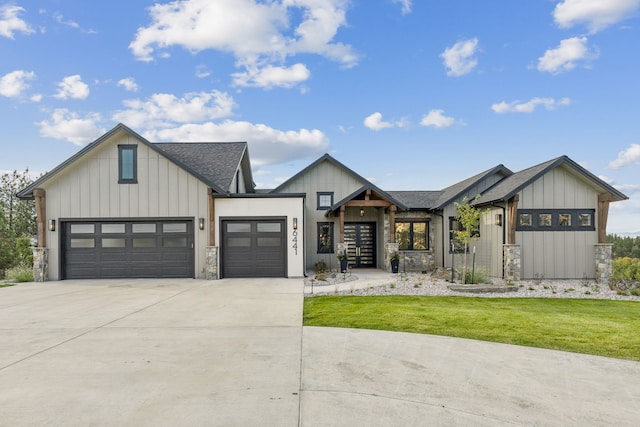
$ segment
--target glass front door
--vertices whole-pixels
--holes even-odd
[[[344,242],[348,244],[348,248],[347,252],[349,264],[352,268],[376,268],[376,253],[375,249],[376,237],[376,223],[345,223],[344,234]]]

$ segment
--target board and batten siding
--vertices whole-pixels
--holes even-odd
[[[205,248],[208,234],[207,230],[198,230],[198,218],[208,218],[208,186],[145,144],[139,142],[135,137],[122,132],[103,142],[53,177],[42,186],[46,190],[48,219],[72,218],[77,219],[117,218],[130,219],[182,217],[194,219],[195,268],[196,277],[204,277]],[[118,184],[118,148],[119,144],[137,145],[137,184]],[[61,227],[54,232],[48,232],[47,240],[50,250],[49,257],[49,276],[51,280],[59,280],[59,256],[60,244],[58,239]]]
[[[597,244],[597,230],[593,231],[516,231],[516,243],[521,245],[522,267],[522,278],[527,279],[542,276],[547,279],[562,278],[595,278],[595,244]],[[597,227],[597,191],[577,175],[564,167],[557,167],[544,175],[519,192],[519,209],[596,209],[594,220]]]
[[[334,217],[325,217],[326,210],[317,210],[317,192],[333,192],[334,196],[333,201],[335,203],[343,199],[362,187],[365,183],[355,177],[351,174],[328,161],[324,161],[311,168],[277,191],[281,193],[299,193],[306,194],[306,213],[305,239],[307,243],[306,250],[306,268],[312,271],[315,264],[322,259],[329,265],[335,266],[337,262],[336,254],[317,254],[317,222],[334,222],[334,251],[339,233],[339,219]]]

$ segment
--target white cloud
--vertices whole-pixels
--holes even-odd
[[[412,1],[410,0],[391,0],[395,3],[399,3],[402,7],[402,13],[403,15],[408,14],[412,12]]]
[[[597,58],[597,52],[590,52],[587,46],[587,37],[572,37],[572,38],[561,40],[559,46],[553,49],[547,50],[542,57],[538,58],[538,62],[537,69],[540,71],[555,74],[572,70],[576,65],[577,61],[589,60]]]
[[[364,119],[363,124],[368,128],[375,131],[378,131],[385,128],[390,128],[394,127],[394,124],[390,122],[386,122],[382,120],[382,114],[379,112],[375,112]]]
[[[138,90],[138,86],[134,78],[130,77],[129,77],[121,79],[117,82],[117,86],[121,86],[125,88],[125,90],[133,92],[137,92]]]
[[[234,79],[233,84],[236,86],[269,88],[277,87],[290,88],[308,79],[311,73],[304,64],[298,63],[290,67],[283,67],[267,65],[263,68],[249,67],[247,71],[232,74]]]
[[[209,68],[205,65],[201,64],[196,67],[195,74],[196,78],[205,78],[210,76],[211,72]]]
[[[55,98],[64,99],[72,98],[75,99],[84,99],[88,97],[90,92],[87,84],[83,82],[80,75],[72,75],[64,78],[58,85],[58,92],[54,96]]]
[[[475,56],[478,46],[478,39],[476,38],[467,40],[463,40],[456,43],[451,47],[445,49],[445,51],[440,55],[444,60],[444,64],[447,69],[447,75],[452,76],[461,76],[470,72],[474,69],[477,64],[477,59]]]
[[[423,126],[428,126],[438,128],[442,128],[451,126],[455,123],[455,119],[452,117],[448,117],[444,115],[444,111],[439,109],[434,110],[430,110],[428,114],[424,115],[420,123]]]
[[[636,164],[640,164],[640,144],[631,144],[627,149],[618,153],[618,157],[614,160],[609,163],[608,167],[612,169],[617,169],[626,166]]]
[[[495,113],[530,113],[534,112],[537,106],[542,105],[548,110],[554,110],[560,106],[566,106],[570,105],[571,101],[569,98],[563,98],[556,100],[553,98],[542,98],[536,97],[526,102],[522,102],[516,101],[508,103],[504,101],[492,105],[491,108]]]
[[[102,119],[98,113],[91,113],[82,118],[78,114],[65,109],[56,109],[53,113],[50,121],[43,121],[36,124],[40,127],[40,135],[44,137],[49,137],[61,140],[66,140],[71,142],[76,145],[84,145],[94,140],[107,131],[96,124]]]
[[[296,78],[287,80],[290,84],[299,81],[301,68],[297,66],[287,67],[283,65],[287,58],[299,54],[317,54],[338,62],[347,67],[357,65],[358,57],[351,46],[335,41],[338,30],[346,25],[346,9],[348,2],[344,0],[281,0],[265,2],[254,0],[187,0],[155,5],[149,8],[152,22],[149,26],[139,28],[129,47],[138,60],[151,61],[172,46],[180,46],[195,53],[209,49],[219,50],[234,55],[237,68],[245,69],[249,76],[262,74],[253,70],[269,66],[296,72]],[[300,17],[296,27],[295,17]]]
[[[297,159],[317,156],[325,152],[329,146],[328,138],[320,131],[316,129],[310,130],[306,129],[282,131],[263,124],[254,124],[249,122],[227,120],[219,124],[211,122],[199,124],[185,124],[174,128],[158,130],[154,129],[142,134],[151,141],[248,141],[252,163],[256,167],[271,164],[275,164]]]
[[[584,23],[590,29],[591,33],[595,33],[609,26],[626,19],[634,15],[640,6],[640,0],[564,0],[556,5],[553,14],[556,24],[562,28],[569,28],[580,23]]]
[[[63,25],[73,28],[77,28],[76,29],[80,27],[78,23],[72,20],[65,20],[62,14],[58,12],[57,12],[53,14],[53,16],[54,20],[60,24]]]
[[[232,97],[225,93],[214,90],[210,92],[198,92],[188,93],[179,98],[171,94],[154,94],[146,100],[135,99],[123,101],[127,109],[119,111],[113,114],[113,120],[124,123],[133,128],[167,128],[179,124],[217,119],[230,116],[235,105]]]
[[[35,31],[26,22],[18,17],[19,14],[25,10],[21,7],[13,5],[4,5],[0,7],[0,36],[12,39],[14,38],[14,33],[19,32],[27,34],[33,33]]]
[[[0,95],[7,97],[18,97],[26,90],[30,87],[28,81],[35,79],[35,73],[22,70],[17,70],[0,77]]]

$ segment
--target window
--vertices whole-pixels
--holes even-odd
[[[119,183],[137,183],[137,145],[119,145],[118,149]]]
[[[334,253],[333,245],[334,233],[334,222],[321,222],[317,224],[318,228],[318,253]]]
[[[328,210],[332,207],[333,203],[333,192],[318,192],[317,195],[317,209],[320,210]]]
[[[396,221],[395,228],[395,240],[399,245],[399,250],[425,250],[429,249],[428,242],[428,222],[421,220],[404,220],[402,221]]]
[[[595,231],[594,221],[595,209],[518,209],[518,220],[516,227],[516,231]]]
[[[519,226],[524,227],[531,227],[532,225],[532,215],[528,213],[523,213],[519,214],[519,223],[518,221]]]

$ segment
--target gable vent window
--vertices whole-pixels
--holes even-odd
[[[137,183],[137,145],[119,145],[118,149],[119,183],[126,184]]]

